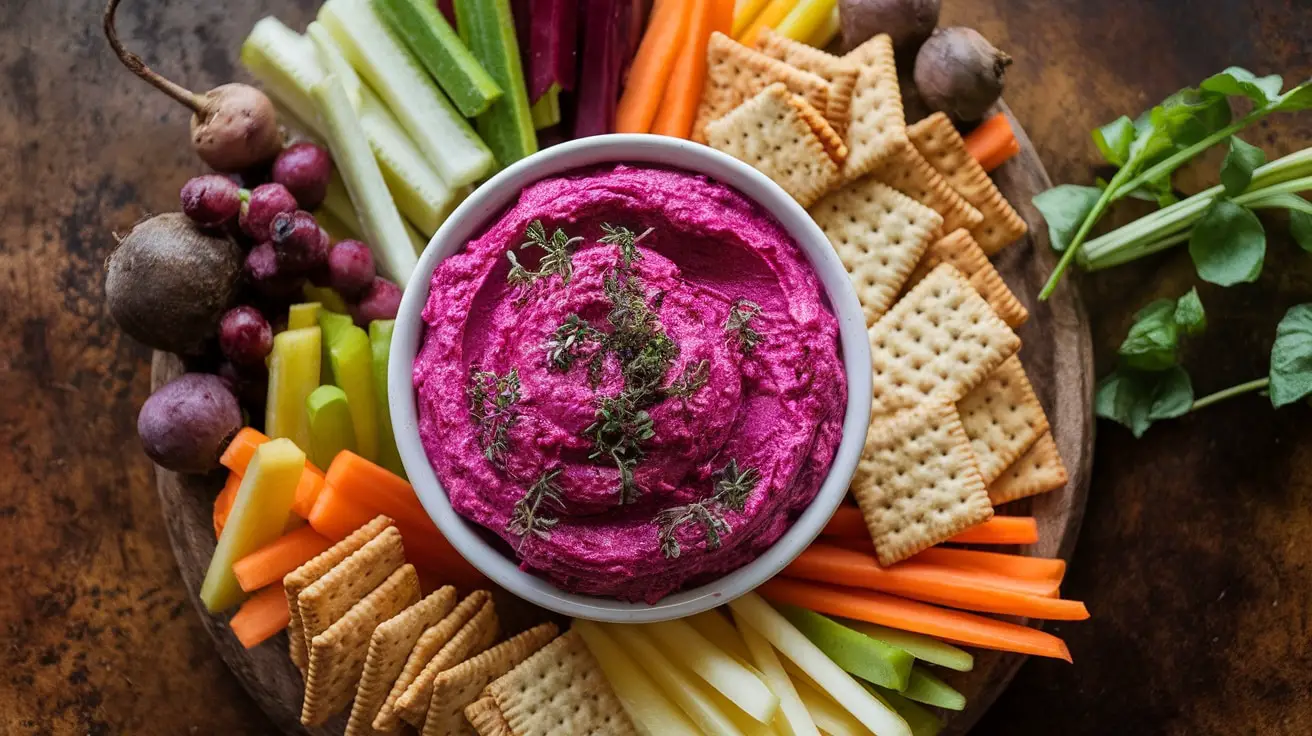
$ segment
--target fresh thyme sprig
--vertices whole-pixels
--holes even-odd
[[[750,326],[753,319],[761,314],[762,308],[757,304],[743,297],[734,301],[731,305],[723,327],[727,336],[736,340],[741,351],[745,355],[750,354],[753,350],[763,339],[761,334]]]
[[[525,236],[527,240],[518,247],[522,250],[535,245],[544,251],[536,271],[529,270],[520,264],[513,251],[507,251],[507,257],[511,264],[507,279],[509,284],[525,289],[536,283],[539,279],[553,275],[560,275],[563,285],[568,285],[573,275],[573,264],[570,249],[574,244],[583,241],[581,237],[569,237],[559,227],[548,237],[545,227],[540,220],[534,220],[527,227]]]
[[[706,385],[709,379],[709,362],[704,359],[696,363],[686,365],[681,375],[664,391],[668,396],[684,398],[690,397]]]
[[[517,370],[512,368],[504,377],[492,371],[479,370],[476,366],[471,366],[470,384],[467,389],[470,405],[470,413],[475,425],[476,437],[486,459],[498,467],[502,467],[508,446],[508,432],[518,418],[516,406],[520,398],[520,381]]]
[[[707,551],[718,550],[724,538],[733,530],[723,517],[726,510],[741,512],[745,507],[746,501],[759,482],[761,474],[753,467],[740,472],[736,459],[731,459],[726,465],[715,473],[714,493],[709,497],[693,503],[664,509],[655,516],[655,522],[658,528],[658,538],[662,555],[668,559],[678,558],[682,552],[677,536],[679,530],[689,524],[701,527]]]
[[[548,361],[552,369],[562,372],[570,370],[577,360],[582,357],[586,348],[592,344],[594,354],[602,352],[598,347],[604,338],[604,334],[575,314],[571,314],[553,333],[546,346]]]
[[[515,504],[505,529],[512,535],[522,537],[517,548],[521,548],[530,535],[545,539],[549,538],[550,532],[557,524],[560,519],[549,513],[552,507],[559,509],[562,505],[561,490],[555,480],[562,471],[555,469],[543,473]]]

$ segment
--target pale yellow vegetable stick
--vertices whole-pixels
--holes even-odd
[[[783,36],[803,43],[814,36],[827,21],[831,13],[837,11],[837,0],[800,0],[788,15],[776,26],[775,31]]]
[[[742,637],[754,663],[764,676],[766,684],[780,699],[780,713],[776,720],[785,736],[818,736],[817,727],[770,643],[751,627],[739,623],[738,630]]]
[[[743,31],[740,35],[734,37],[743,44],[749,46],[754,46],[758,36],[767,28],[775,28],[793,9],[797,4],[799,0],[772,0]]]
[[[712,686],[754,719],[763,723],[770,723],[778,706],[778,699],[766,686],[759,675],[705,637],[684,620],[672,620],[641,625],[665,651]]]
[[[857,719],[819,690],[802,679],[797,679],[794,683],[800,699],[814,723],[822,731],[830,736],[869,736],[869,731]]]
[[[660,689],[656,684],[620,646],[614,639],[594,622],[575,620],[572,626],[580,635],[597,661],[619,700],[638,729],[652,736],[700,736],[701,732],[688,718]]]
[[[746,665],[750,665],[751,657],[743,638],[726,615],[727,610],[722,608],[703,612],[690,616],[685,619],[695,630]]]
[[[738,0],[735,7],[731,29],[731,36],[738,38],[758,16],[771,0]]]
[[[778,712],[776,708],[775,717],[769,722],[761,722],[756,720],[719,692],[708,687],[706,691],[711,699],[746,736],[780,736],[779,732],[773,728],[773,721],[778,718]]]
[[[265,425],[266,434],[272,438],[288,438],[303,450],[311,445],[306,401],[310,393],[320,385],[321,355],[321,332],[318,326],[284,331],[275,336],[269,364]]]
[[[828,47],[838,35],[840,31],[840,20],[838,7],[835,5],[825,22],[818,28],[816,33],[807,41],[808,44],[817,48],[824,49]]]

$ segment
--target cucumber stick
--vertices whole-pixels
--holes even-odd
[[[368,331],[371,348],[375,395],[378,407],[379,455],[378,461],[380,465],[403,478],[407,477],[395,441],[390,413],[389,395],[387,387],[391,344],[395,326],[395,320],[376,320],[370,323]]]
[[[356,451],[356,442],[348,397],[345,391],[338,386],[322,385],[313,391],[307,399],[307,411],[309,419],[311,442],[308,459],[318,467],[326,468],[341,451]]]
[[[353,107],[359,110],[362,103],[363,85],[358,75],[351,66],[334,40],[320,22],[314,21],[307,26],[305,35],[311,42],[316,51],[323,72],[336,75],[341,82]]]
[[[380,18],[368,0],[329,0],[322,6],[318,17],[337,42],[347,58],[370,86],[378,92],[389,108],[445,181],[454,186],[469,184],[485,176],[493,165],[492,152],[445,97],[434,81]]]
[[[381,263],[386,274],[398,284],[406,284],[417,263],[417,257],[402,219],[386,185],[363,128],[341,84],[334,75],[328,75],[322,82],[313,86],[310,92],[325,125],[327,142],[374,255]]]
[[[347,320],[343,323],[330,313],[321,313],[320,326],[323,332],[323,347],[328,355],[334,385],[344,391],[349,407],[349,413],[354,432],[355,451],[367,460],[376,461],[378,454],[378,419],[372,367],[372,354],[370,341],[366,331]]]
[[[491,104],[503,96],[503,91],[479,63],[431,0],[372,0],[374,6],[381,16],[440,85],[465,117],[474,117],[486,111]]]
[[[496,157],[499,166],[506,166],[537,151],[537,142],[509,0],[455,0],[454,5],[460,35],[473,54],[503,90],[503,98],[494,103],[477,120],[478,130]]]
[[[454,205],[454,192],[427,163],[419,149],[372,90],[364,88],[359,116],[386,183],[402,213],[422,232],[429,236],[434,234]]]

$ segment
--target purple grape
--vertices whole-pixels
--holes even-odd
[[[283,185],[292,193],[302,209],[310,210],[319,206],[324,199],[332,169],[332,162],[329,153],[320,146],[307,142],[301,142],[285,148],[278,156],[273,165],[271,175],[272,181]]]
[[[264,359],[272,351],[273,333],[270,324],[258,310],[249,306],[238,306],[225,313],[219,323],[219,338],[220,348],[226,358],[239,365],[249,365],[262,364]]]
[[[146,400],[138,414],[137,429],[146,453],[154,462],[169,470],[190,473],[205,473],[218,467],[218,459],[228,443],[241,427],[242,415],[237,400],[224,381],[217,376],[199,373],[185,373],[159,389]]]
[[[264,242],[270,238],[269,229],[274,218],[280,213],[296,211],[297,207],[296,199],[282,184],[270,183],[260,185],[251,190],[247,201],[241,210],[239,221],[241,228],[246,234],[257,242]]]
[[[327,264],[329,238],[327,234],[317,223],[312,214],[302,210],[298,210],[290,213],[279,213],[273,220],[270,226],[271,239],[277,255],[279,267],[289,273],[304,274]]]
[[[366,329],[371,321],[394,319],[398,312],[403,291],[392,282],[380,277],[375,277],[368,288],[363,293],[358,301],[350,307],[355,324]]]
[[[328,270],[329,285],[344,297],[350,299],[362,294],[372,283],[376,274],[376,269],[370,248],[359,240],[348,240],[341,241],[329,251],[327,264]]]
[[[186,182],[179,193],[183,213],[200,227],[219,227],[237,217],[241,209],[240,188],[233,180],[221,175],[212,174],[194,177]]]
[[[293,297],[299,292],[301,285],[300,277],[284,272],[280,267],[273,243],[265,242],[253,248],[247,253],[244,264],[244,271],[247,279],[261,295],[275,299],[284,299]]]

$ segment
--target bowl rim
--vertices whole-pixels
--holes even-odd
[[[649,622],[673,619],[705,611],[741,596],[777,574],[812,542],[844,498],[862,451],[869,424],[872,387],[871,360],[864,315],[848,274],[828,240],[809,214],[775,182],[745,163],[712,148],[681,139],[647,134],[612,134],[579,139],[552,146],[512,164],[481,185],[450,214],[423,251],[405,289],[393,331],[387,379],[390,414],[399,455],[421,504],[454,549],[495,583],[519,597],[554,612],[580,618],[612,622]],[[520,569],[516,560],[497,549],[481,536],[480,528],[455,512],[426,454],[418,429],[418,409],[412,367],[424,339],[422,312],[428,300],[433,271],[516,198],[523,188],[541,179],[588,166],[625,163],[658,165],[704,175],[731,187],[769,212],[799,245],[820,281],[837,321],[848,392],[840,442],[828,472],[812,502],[777,541],[748,563],[703,585],[673,593],[652,604],[571,593],[530,572]]]

